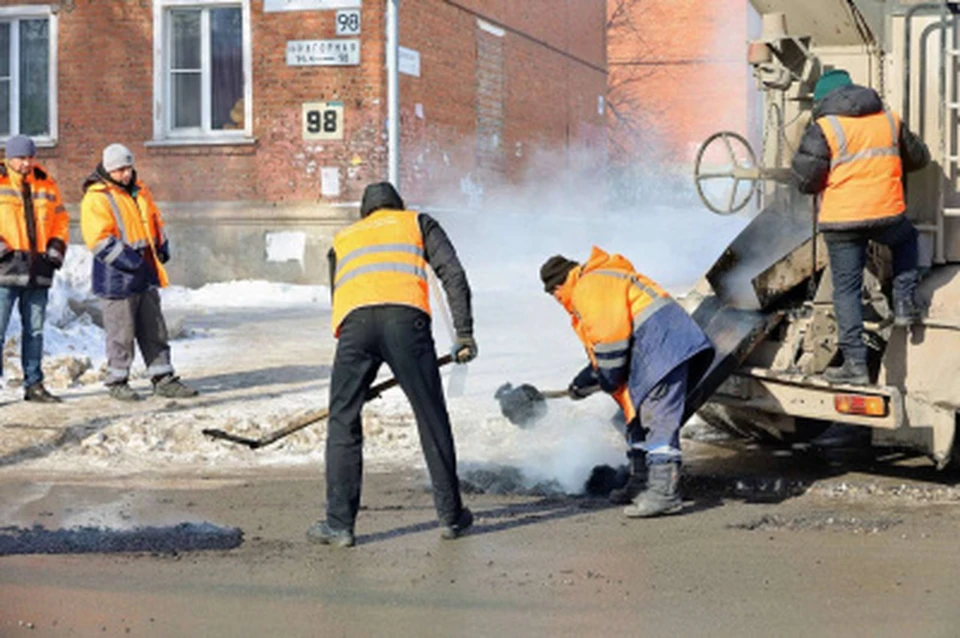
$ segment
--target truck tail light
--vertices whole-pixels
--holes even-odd
[[[885,398],[880,396],[853,394],[836,394],[834,398],[835,409],[838,413],[882,417],[887,416],[887,403]]]

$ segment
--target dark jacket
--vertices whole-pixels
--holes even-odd
[[[875,89],[851,84],[833,91],[817,104],[812,115],[812,120],[804,132],[797,152],[792,161],[792,173],[795,184],[800,191],[807,194],[817,194],[825,189],[830,171],[831,153],[827,140],[816,120],[821,117],[829,115],[856,117],[875,114],[884,110],[884,106]],[[904,172],[917,170],[929,164],[930,154],[925,143],[908,129],[905,123],[901,122],[898,143]]]
[[[471,301],[471,292],[465,271],[460,262],[455,249],[445,232],[437,221],[427,214],[419,213],[419,225],[423,239],[425,258],[443,285],[450,308],[457,337],[473,336],[473,323]],[[402,210],[406,207],[394,188],[388,184],[371,186],[366,189],[361,206],[361,216],[365,217],[377,210],[384,209]],[[338,256],[332,248],[328,254],[331,294],[333,290]]]

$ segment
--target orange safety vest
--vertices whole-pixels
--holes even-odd
[[[819,221],[826,230],[857,226],[902,214],[906,209],[902,181],[902,166],[899,149],[900,121],[894,113],[885,110],[874,114],[856,117],[829,115],[816,119],[831,150],[830,170],[820,206]]]
[[[332,324],[334,335],[339,336],[341,324],[351,311],[366,306],[389,304],[412,306],[430,314],[429,293],[423,239],[419,223],[419,212],[381,209],[340,231],[335,236],[333,246],[336,256],[336,269],[334,277]]]
[[[114,237],[145,255],[149,253],[160,287],[166,287],[170,282],[164,266],[160,263],[157,250],[165,241],[162,218],[150,191],[143,182],[137,180],[137,195],[135,199],[127,192],[114,184],[100,182],[90,185],[81,202],[81,232],[87,246],[96,254],[98,245],[110,237]]]
[[[672,298],[655,282],[635,271],[629,260],[618,254],[610,255],[595,246],[589,259],[583,266],[574,269],[560,289],[560,300],[571,314],[573,328],[584,345],[594,369],[622,367],[629,364],[633,335],[640,325],[666,304],[672,303]],[[629,393],[629,384],[625,383],[611,394],[623,410],[628,423],[637,414]]]

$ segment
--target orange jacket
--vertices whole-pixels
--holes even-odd
[[[906,210],[902,182],[902,166],[899,147],[900,119],[890,111],[855,117],[830,115],[818,118],[817,122],[827,141],[830,151],[830,169],[820,208],[819,221],[824,229],[840,229],[865,222],[882,221],[902,214]]]
[[[358,221],[337,233],[334,239],[333,248],[336,255],[336,271],[333,278],[334,283],[332,315],[332,326],[335,336],[339,336],[340,326],[349,313],[358,308],[372,305],[395,304],[412,306],[430,314],[429,294],[423,238],[416,212],[386,209],[381,209]]]
[[[69,216],[63,204],[58,186],[43,167],[35,164],[29,174],[23,177],[11,170],[5,161],[0,166],[0,285],[15,286],[37,285],[45,288],[51,284],[54,270],[63,262],[69,237]],[[29,224],[26,215],[23,187],[24,182],[29,188],[33,214]]]
[[[572,270],[567,279],[557,290],[557,297],[571,315],[573,329],[578,335],[599,378],[612,380],[605,385],[614,387],[611,393],[623,410],[628,422],[636,415],[635,408],[629,394],[628,377],[630,366],[632,338],[638,327],[658,310],[673,301],[669,295],[656,283],[635,271],[630,261],[618,254],[611,255],[594,246],[590,257],[586,263]]]
[[[102,179],[91,179],[85,184],[86,190],[81,203],[81,230],[84,241],[97,261],[109,268],[114,268],[127,272],[134,272],[140,268],[138,261],[145,261],[150,270],[156,274],[157,284],[161,287],[168,286],[169,280],[161,259],[165,261],[166,241],[163,221],[149,189],[143,182],[136,180],[135,195],[113,183]],[[98,277],[95,269],[94,275],[96,287]],[[103,290],[94,290],[99,294],[104,294]]]

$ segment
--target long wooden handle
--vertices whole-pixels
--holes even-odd
[[[289,424],[271,433],[265,435],[258,439],[252,439],[214,428],[203,429],[202,433],[212,438],[224,440],[248,446],[251,450],[263,447],[309,426],[319,421],[326,419],[329,415],[329,408],[325,408],[308,412],[296,418]],[[378,397],[386,390],[399,384],[396,378],[391,378],[370,387],[364,402]],[[453,358],[450,354],[440,357],[437,361],[437,366],[441,367],[451,362]]]
[[[540,390],[542,396],[547,399],[554,398],[568,398],[570,395],[568,390]]]

